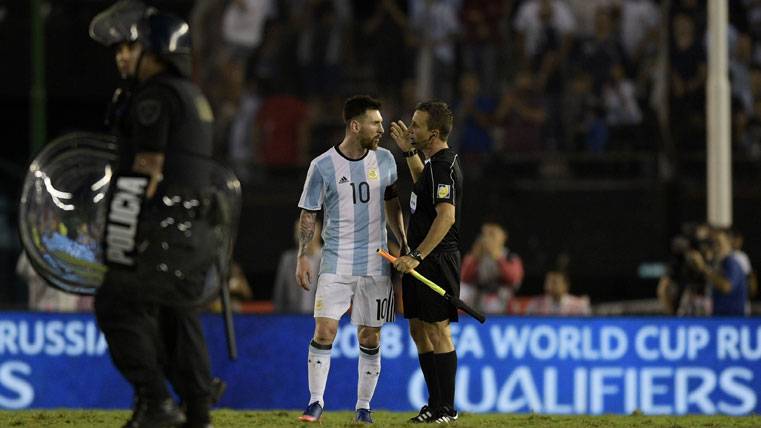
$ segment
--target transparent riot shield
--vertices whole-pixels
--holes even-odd
[[[117,146],[114,138],[103,135],[79,133],[63,136],[48,144],[31,163],[24,181],[20,205],[19,228],[21,240],[30,262],[37,272],[53,286],[67,292],[86,295],[93,294],[102,283],[106,269],[103,263],[100,242],[102,238],[106,211],[105,204],[112,174],[112,165],[117,159]]]
[[[104,260],[104,241],[117,156],[117,147],[114,137],[76,132],[54,140],[31,163],[24,182],[20,206],[19,226],[22,243],[33,267],[51,285],[66,292],[91,295],[102,285],[108,268]],[[207,250],[208,270],[202,293],[196,293],[184,304],[200,304],[217,296],[221,285],[227,279],[241,206],[240,183],[230,170],[208,158],[192,157],[193,171],[203,171],[203,183],[183,188],[182,183],[166,186],[152,204],[156,213],[154,228],[162,231],[144,236],[140,248],[166,248],[170,241],[179,248],[186,245],[175,236],[191,236],[193,230],[203,231],[205,246],[188,250],[188,255]],[[150,273],[150,269],[167,265],[170,273],[177,273],[178,284],[182,283],[182,257],[177,257],[177,251],[174,258],[146,257],[151,264],[141,271],[150,279],[160,277],[160,272]],[[165,230],[176,232],[170,240]],[[136,281],[142,285],[151,281]]]

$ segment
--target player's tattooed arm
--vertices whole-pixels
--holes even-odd
[[[299,221],[298,238],[299,242],[297,262],[296,273],[297,283],[305,290],[309,290],[313,274],[311,271],[307,250],[315,235],[317,212],[312,211],[302,210]]]
[[[306,255],[307,250],[314,237],[316,225],[317,212],[302,210],[300,217],[298,234],[299,244],[298,255],[301,256]]]

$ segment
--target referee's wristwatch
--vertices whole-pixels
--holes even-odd
[[[417,155],[418,153],[417,149],[413,147],[408,151],[406,151],[402,153],[405,158],[409,158]]]
[[[418,249],[417,249],[410,251],[407,255],[415,259],[419,262],[422,263],[423,261],[423,257],[421,253]]]

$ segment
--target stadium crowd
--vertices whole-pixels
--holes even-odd
[[[391,118],[415,101],[435,94],[455,107],[457,134],[451,139],[466,161],[475,162],[492,157],[551,151],[595,153],[649,151],[701,150],[705,137],[704,108],[707,53],[705,1],[685,0],[658,2],[651,0],[386,0],[375,2],[327,0],[234,0],[226,2],[198,0],[192,13],[197,64],[196,79],[209,95],[218,119],[217,150],[240,162],[275,169],[303,167],[312,154],[321,152],[343,126],[335,120],[342,95],[352,91],[379,94]],[[729,53],[732,85],[733,141],[737,152],[758,159],[761,155],[759,139],[761,116],[761,32],[758,28],[761,5],[752,1],[730,2]]]
[[[419,100],[436,95],[454,107],[456,134],[449,139],[474,175],[486,163],[523,156],[542,155],[549,174],[564,175],[564,168],[551,164],[551,153],[598,154],[605,157],[623,153],[659,153],[676,166],[680,156],[705,149],[706,2],[695,0],[401,0],[358,1],[326,0],[196,0],[189,17],[194,42],[194,78],[209,98],[216,117],[215,150],[218,156],[229,159],[243,182],[256,182],[277,174],[302,175],[309,160],[340,139],[345,125],[338,120],[344,96],[350,93],[374,93],[384,100],[384,117],[398,118]],[[487,223],[463,259],[463,294],[473,303],[489,313],[591,314],[590,297],[569,295],[570,284],[563,256],[545,269],[544,294],[533,299],[516,297],[524,274],[520,248],[507,248],[508,232],[499,223]],[[732,90],[732,145],[736,156],[758,162],[761,158],[761,1],[730,1],[729,53]],[[706,290],[692,294],[677,279],[673,262],[659,284],[658,297],[666,313],[712,313]],[[276,276],[274,310],[294,311],[311,305],[293,301],[293,255],[283,254]],[[747,275],[746,296],[755,294],[750,265],[739,255],[737,264]],[[32,285],[34,275],[20,259],[18,272]],[[84,308],[89,302],[65,302],[65,308]],[[243,272],[237,269],[236,284],[246,284]],[[241,285],[242,299],[251,294]],[[319,255],[319,243],[315,243],[314,254]]]

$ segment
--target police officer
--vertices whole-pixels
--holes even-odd
[[[404,154],[414,182],[410,203],[411,215],[409,223],[408,240],[411,251],[394,262],[395,269],[405,273],[414,269],[440,286],[453,296],[459,296],[460,269],[459,234],[463,179],[458,155],[448,147],[447,140],[452,128],[453,114],[445,103],[432,101],[417,104],[409,129],[401,120],[391,124],[391,135]],[[410,319],[410,333],[416,344],[420,365],[429,391],[429,401],[410,422],[451,423],[459,417],[454,407],[455,377],[457,368],[457,355],[451,338],[450,323],[458,320],[457,309],[429,288],[419,283],[411,275],[404,275],[403,280],[404,317]],[[426,158],[425,164],[419,156],[418,149]]]
[[[98,42],[115,49],[116,63],[125,83],[116,92],[109,113],[109,124],[119,140],[119,161],[112,176],[103,255],[109,271],[95,298],[96,317],[107,341],[113,363],[135,389],[135,406],[127,427],[210,426],[210,364],[201,326],[195,309],[208,287],[207,275],[215,261],[209,248],[210,228],[203,219],[207,205],[203,191],[209,177],[202,161],[211,157],[213,117],[208,102],[189,78],[191,68],[189,27],[183,20],[131,0],[122,0],[96,16],[90,24],[90,36]],[[185,414],[180,410],[167,391],[166,380],[170,381],[185,405]]]

